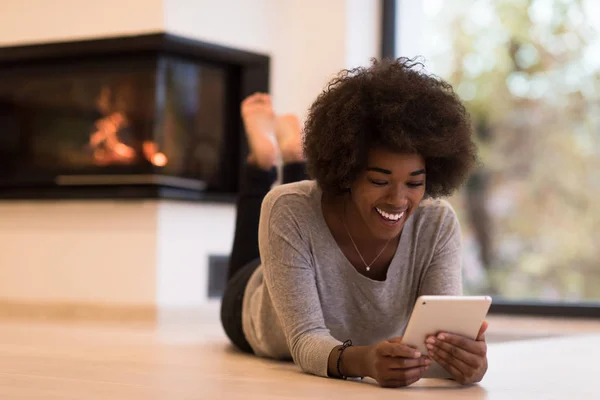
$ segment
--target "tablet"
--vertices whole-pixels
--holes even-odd
[[[422,296],[417,299],[403,337],[402,342],[417,349],[424,355],[429,354],[424,341],[428,336],[443,332],[452,333],[475,339],[489,310],[492,300],[490,296]],[[442,367],[431,359],[430,369],[425,373],[424,378],[448,378],[452,376]]]

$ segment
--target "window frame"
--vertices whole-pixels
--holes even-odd
[[[578,318],[593,319],[600,318],[600,300],[597,302],[568,302],[536,300],[527,300],[509,299],[504,297],[492,296],[493,301],[490,310],[490,314],[518,315],[525,316],[548,317]],[[381,0],[381,39],[380,58],[397,58],[396,53],[396,43],[398,35],[398,23],[399,7],[398,0]]]

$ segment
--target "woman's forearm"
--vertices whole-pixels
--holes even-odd
[[[340,370],[343,375],[347,377],[362,377],[369,376],[369,372],[367,366],[367,355],[369,350],[369,346],[351,346],[344,350],[340,364]],[[330,352],[328,363],[328,375],[331,377],[341,377],[338,371],[338,364],[339,350],[342,346],[337,346]]]

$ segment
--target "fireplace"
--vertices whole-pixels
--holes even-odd
[[[269,60],[267,56],[213,45],[162,33],[140,36],[0,48],[0,187],[0,198],[130,198],[231,199],[237,191],[240,170],[247,153],[239,110],[240,100],[256,91],[268,92]]]

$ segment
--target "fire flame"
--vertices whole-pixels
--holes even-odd
[[[102,165],[112,162],[131,162],[135,157],[135,152],[133,148],[122,143],[117,136],[118,132],[125,124],[125,118],[123,114],[118,112],[114,112],[98,120],[95,125],[96,129],[90,136],[90,145],[93,150],[94,158],[96,162]]]
[[[97,101],[98,110],[106,115],[95,122],[96,129],[90,136],[89,144],[93,151],[94,158],[97,164],[104,165],[115,162],[120,163],[130,163],[135,159],[136,155],[134,148],[120,141],[118,134],[120,130],[127,126],[127,119],[125,115],[118,111],[111,111],[110,98],[110,89],[104,86],[99,95]],[[165,166],[168,161],[166,155],[158,150],[158,145],[152,141],[145,141],[143,144],[143,153],[146,159],[154,165],[161,167]]]
[[[165,154],[158,151],[158,147],[156,143],[152,141],[145,141],[143,144],[143,152],[147,160],[151,162],[153,165],[161,167],[165,166],[167,164],[168,160]]]

